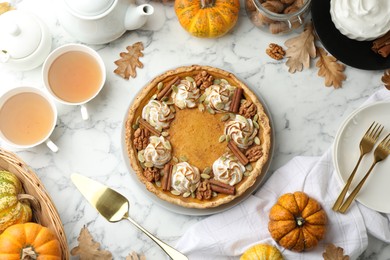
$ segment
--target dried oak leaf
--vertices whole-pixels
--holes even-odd
[[[347,255],[344,255],[343,248],[339,247],[337,247],[333,244],[329,244],[325,249],[324,253],[322,255],[324,259],[325,260],[348,260],[351,258]]]
[[[135,252],[130,253],[128,256],[127,256],[125,260],[146,260],[146,257],[143,255],[137,256],[139,255]]]
[[[343,71],[345,70],[345,65],[338,63],[336,58],[332,56],[328,55],[328,54],[323,48],[319,47],[318,46],[317,52],[319,56],[319,60],[317,62],[315,66],[319,68],[318,75],[325,78],[325,84],[328,88],[329,87],[333,85],[334,88],[340,88],[342,85],[342,81],[346,80],[346,76]]]
[[[100,250],[100,243],[94,241],[88,229],[85,226],[81,229],[80,234],[78,238],[79,244],[79,245],[75,247],[71,250],[71,255],[75,256],[78,255],[80,260],[86,259],[85,260],[91,259],[98,260],[111,260],[112,258],[112,254],[108,251],[104,250]]]
[[[386,71],[385,70],[384,74],[381,79],[382,79],[382,81],[387,89],[390,90],[390,69]]]
[[[297,71],[302,71],[303,68],[310,68],[310,58],[316,58],[316,48],[314,42],[314,38],[313,27],[310,22],[305,28],[303,32],[296,37],[290,39],[285,42],[287,48],[286,53],[287,60],[286,64],[289,68],[289,73],[294,73]]]
[[[15,9],[7,2],[4,2],[0,3],[0,15],[6,12]]]
[[[127,47],[126,48],[128,52],[121,52],[120,55],[121,59],[120,59],[114,62],[119,67],[113,71],[115,72],[114,73],[128,80],[131,77],[135,78],[137,76],[136,69],[137,67],[142,68],[143,68],[143,64],[144,63],[140,62],[139,58],[144,56],[142,52],[144,49],[143,43],[142,42],[139,42]]]

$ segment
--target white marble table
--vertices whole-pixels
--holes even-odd
[[[103,182],[124,194],[131,202],[131,216],[143,226],[163,240],[173,245],[186,229],[203,218],[176,214],[160,207],[144,196],[132,179],[122,158],[121,137],[122,122],[127,109],[136,94],[148,80],[168,69],[187,64],[201,64],[219,67],[233,72],[247,82],[257,94],[264,98],[272,114],[276,139],[275,151],[271,166],[271,173],[296,155],[319,156],[331,146],[338,128],[347,115],[363,103],[366,98],[382,87],[380,79],[383,72],[365,71],[347,67],[346,71],[347,79],[341,89],[325,88],[324,79],[317,76],[317,69],[313,67],[300,73],[289,74],[284,63],[273,60],[264,53],[268,43],[275,42],[282,45],[289,36],[277,37],[262,32],[252,25],[242,7],[238,23],[231,33],[219,39],[199,39],[192,37],[183,30],[176,19],[172,4],[164,5],[152,3],[160,15],[159,19],[164,23],[158,31],[136,31],[128,32],[116,41],[106,45],[92,46],[102,57],[107,67],[107,81],[103,90],[88,106],[92,115],[90,121],[84,122],[80,116],[78,108],[57,104],[59,113],[58,124],[51,138],[60,148],[59,153],[53,153],[44,145],[28,150],[17,150],[0,142],[3,148],[15,152],[36,171],[55,203],[64,225],[70,249],[77,245],[77,238],[82,227],[86,225],[96,240],[113,253],[114,259],[123,259],[129,252],[134,251],[145,254],[148,259],[165,259],[162,251],[149,239],[130,224],[125,222],[113,224],[109,223],[90,206],[72,184],[69,177],[71,173],[77,172]],[[77,41],[65,32],[57,19],[55,9],[56,1],[45,0],[23,1],[17,3],[18,9],[30,10],[47,23],[53,36],[53,48],[63,44]],[[141,40],[145,47],[143,59],[144,68],[137,70],[138,77],[127,81],[112,73],[115,68],[114,62],[125,47]],[[26,85],[42,87],[41,67],[27,72],[14,72],[0,69],[1,82],[0,91],[17,86]],[[371,237],[367,251],[361,258],[380,259],[388,259],[390,247]]]

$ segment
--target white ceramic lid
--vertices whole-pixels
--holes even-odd
[[[64,0],[68,7],[74,12],[80,15],[85,16],[95,16],[103,13],[109,9],[113,4],[115,0]]]
[[[38,47],[41,42],[42,36],[42,29],[37,20],[36,17],[31,14],[22,11],[14,10],[0,15],[0,50],[2,53],[6,53],[9,58],[14,59],[19,59],[24,58],[32,54]]]

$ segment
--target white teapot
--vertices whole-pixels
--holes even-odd
[[[90,44],[101,44],[110,42],[118,38],[128,30],[134,30],[143,26],[146,22],[149,16],[154,13],[154,7],[148,4],[145,4],[137,6],[134,0],[60,0],[61,4],[58,14],[62,27],[75,38],[82,42]]]

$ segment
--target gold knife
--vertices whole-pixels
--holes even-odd
[[[172,260],[189,260],[186,256],[157,238],[129,217],[129,201],[124,196],[110,188],[98,182],[79,174],[72,174],[71,177],[72,181],[82,194],[95,209],[110,222],[117,222],[124,219],[128,220],[144,233],[163,249],[163,250]]]

